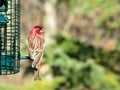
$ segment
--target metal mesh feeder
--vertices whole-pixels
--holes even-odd
[[[19,72],[20,70],[20,0],[0,0],[0,76],[1,75],[14,74]],[[3,5],[1,3],[3,1],[5,1]]]

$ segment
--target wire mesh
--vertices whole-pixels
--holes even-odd
[[[14,74],[19,72],[20,70],[20,0],[3,0],[5,4],[2,5],[0,0],[0,75]]]

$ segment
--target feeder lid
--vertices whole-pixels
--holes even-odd
[[[6,12],[8,9],[8,0],[0,0],[0,12]]]

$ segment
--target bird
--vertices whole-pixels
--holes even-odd
[[[37,80],[41,80],[39,69],[40,69],[40,64],[43,54],[45,39],[44,41],[43,32],[45,31],[42,26],[38,25],[35,26],[34,25],[30,31],[29,30],[28,39],[28,52],[29,58],[30,58],[32,62],[31,66],[34,70],[34,80],[36,81]]]

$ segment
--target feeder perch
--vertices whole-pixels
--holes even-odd
[[[0,75],[5,75],[18,73],[20,70],[20,0],[5,0],[0,0]],[[4,3],[2,6],[3,1],[4,1]]]

